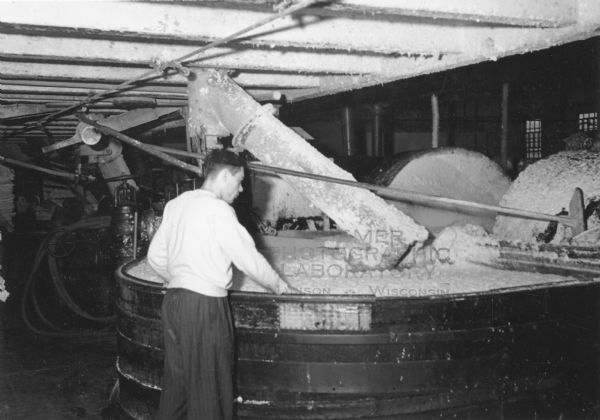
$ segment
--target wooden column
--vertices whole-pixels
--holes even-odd
[[[375,156],[374,148],[373,131],[373,126],[370,110],[368,111],[369,115],[364,120],[364,140],[365,154],[370,157]]]
[[[600,131],[600,36],[596,40],[595,62],[596,64],[595,70],[596,78],[596,102],[597,122],[596,129]]]
[[[347,248],[346,258],[351,269],[386,269],[394,267],[410,247],[416,242],[423,242],[429,233],[410,218],[369,191],[320,181],[283,176],[293,187],[334,220],[338,226],[356,239],[355,248]],[[205,103],[204,112],[210,112],[213,118],[234,135],[234,145],[247,149],[265,164],[350,180],[354,180],[351,174],[341,169],[314,148],[292,130],[275,118],[269,108],[263,107],[230,79],[226,74],[212,70],[197,74],[197,79],[204,81],[196,86],[203,94],[197,96]]]
[[[349,105],[342,108],[341,115],[342,134],[343,146],[343,151],[346,156],[353,156],[356,152],[355,148],[354,123],[354,114],[352,109]]]
[[[374,104],[372,109],[373,109],[373,147],[373,155],[380,158],[383,154],[383,130],[382,126],[383,112],[383,108],[381,104]]]
[[[502,85],[502,91],[501,114],[501,130],[500,153],[500,163],[503,168],[507,169],[508,159],[507,149],[508,145],[508,111],[509,89],[509,83],[505,81]]]
[[[432,119],[432,145],[431,143],[432,148],[439,148],[439,109],[438,98],[436,94],[432,94],[431,97]]]
[[[597,38],[596,43],[595,55],[596,93],[597,129],[600,129],[600,38]],[[600,342],[600,288],[596,295],[597,302],[596,305],[596,320],[594,332],[594,343],[598,350],[598,345]],[[596,359],[595,374],[596,378],[600,378],[600,352],[600,351],[596,350]],[[596,386],[596,401],[600,401],[600,386]],[[600,379],[596,380],[600,383]]]

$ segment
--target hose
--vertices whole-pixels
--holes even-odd
[[[22,317],[27,325],[29,325],[27,314],[25,309],[23,306],[26,302],[26,296],[28,295],[29,287],[31,287],[31,298],[35,312],[38,317],[42,322],[47,327],[54,331],[59,331],[59,328],[57,327],[43,315],[37,299],[37,290],[36,283],[30,275],[25,285],[25,288],[21,302]],[[35,273],[40,265],[43,258],[42,248],[40,248],[36,254],[32,271],[32,273]]]
[[[35,290],[35,286],[36,274],[46,254],[45,248],[47,244],[45,239],[38,249],[31,272],[24,286],[24,289],[21,301],[21,315],[26,327],[35,334],[50,337],[62,338],[75,337],[79,337],[92,334],[102,334],[102,331],[86,332],[80,331],[76,332],[65,330],[55,325],[44,316],[43,315],[40,309],[35,296],[31,296],[34,301],[34,307],[38,315],[44,324],[51,329],[51,331],[40,329],[33,324],[27,312],[27,299],[31,290]]]
[[[77,305],[67,290],[63,282],[63,278],[59,271],[56,258],[48,254],[48,265],[51,277],[56,290],[63,301],[71,311],[83,318],[91,321],[105,323],[115,322],[116,318],[115,316],[97,317],[90,314]]]
[[[113,323],[117,317],[113,316],[99,317],[90,314],[78,305],[67,291],[63,281],[63,277],[59,272],[56,259],[60,256],[51,254],[49,245],[51,241],[61,234],[64,240],[65,233],[79,229],[95,229],[110,226],[110,217],[98,217],[83,220],[53,231],[42,241],[35,256],[33,266],[25,284],[21,304],[21,314],[26,327],[35,334],[53,337],[80,337],[90,335],[98,335],[113,334]],[[51,322],[43,313],[37,299],[37,273],[44,259],[48,259],[48,266],[54,287],[58,295],[70,310],[80,317],[89,321],[105,324],[111,324],[102,329],[98,330],[73,331],[64,329]],[[29,316],[27,305],[30,296],[35,313],[46,329],[41,329],[35,326]],[[65,252],[62,257],[68,256],[71,252]]]

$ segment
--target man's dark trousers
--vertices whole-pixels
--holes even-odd
[[[190,419],[199,420],[231,420],[233,415],[233,329],[231,315],[227,297],[210,297],[184,289],[168,289],[163,301],[161,312],[164,332],[165,356],[163,378],[158,420]]]

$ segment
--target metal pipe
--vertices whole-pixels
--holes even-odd
[[[30,164],[17,160],[5,157],[0,155],[0,161],[16,166],[35,171],[55,176],[64,178],[74,182],[79,179],[78,175],[60,171],[53,170],[38,166]]]
[[[256,162],[247,162],[248,168],[254,171],[278,175],[286,175],[305,178],[344,185],[359,188],[366,189],[377,193],[381,196],[401,201],[405,201],[437,207],[443,207],[453,209],[470,209],[496,213],[511,216],[517,216],[530,219],[559,222],[569,226],[574,226],[578,222],[575,218],[567,216],[559,216],[519,209],[489,205],[473,202],[430,195],[426,194],[386,187],[321,175],[292,170],[290,169],[266,165]],[[202,156],[196,153],[163,147],[155,146],[151,146],[172,154],[177,154],[188,157],[198,158]]]
[[[514,216],[539,220],[560,222],[568,226],[575,226],[578,222],[575,218],[566,216],[558,216],[518,209],[496,206],[467,201],[436,196],[420,193],[379,186],[366,183],[341,179],[322,175],[307,173],[276,167],[259,164],[252,162],[247,165],[251,168],[266,173],[281,174],[312,179],[322,181],[370,190],[377,193],[382,196],[402,201],[406,201],[436,207],[443,207],[451,209],[471,209],[497,213],[505,215]]]
[[[79,120],[96,128],[96,129],[104,134],[112,136],[132,146],[142,150],[169,163],[182,169],[188,170],[202,176],[203,174],[201,169],[197,167],[184,162],[178,159],[173,158],[167,154],[155,149],[150,146],[130,137],[125,135],[118,131],[106,126],[99,124],[95,121],[90,119],[83,114],[77,113],[76,115]]]

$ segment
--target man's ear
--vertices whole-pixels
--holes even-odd
[[[218,172],[217,177],[218,181],[221,182],[228,182],[231,175],[227,169],[222,169],[222,170]]]

